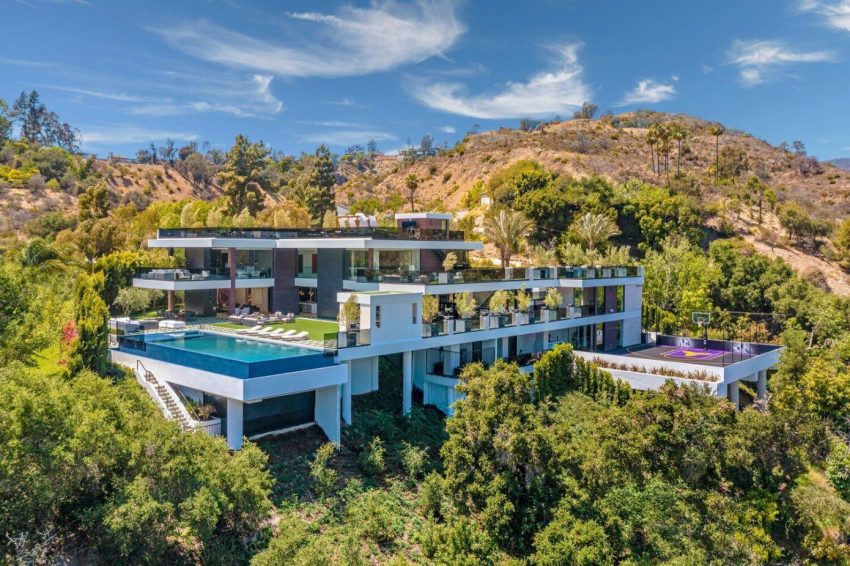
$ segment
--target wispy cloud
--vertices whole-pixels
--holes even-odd
[[[214,99],[210,100],[193,100],[181,102],[176,102],[170,99],[161,100],[154,103],[134,107],[129,110],[130,114],[149,116],[168,116],[195,113],[205,113],[212,112],[229,114],[239,117],[259,117],[273,115],[282,111],[284,107],[283,103],[273,95],[270,88],[273,77],[269,75],[254,75],[248,82],[246,87],[243,83],[230,83],[222,89],[200,87],[201,92],[209,90]]]
[[[452,126],[442,126],[438,128],[440,131],[448,134],[452,134],[456,133],[456,128]]]
[[[92,145],[107,144],[122,144],[156,142],[169,138],[179,141],[193,141],[199,138],[197,133],[182,131],[174,131],[136,126],[114,126],[104,127],[92,126],[88,127],[84,126],[80,128],[82,143]]]
[[[674,85],[661,83],[651,79],[645,79],[639,81],[633,89],[625,93],[624,97],[619,104],[619,106],[626,106],[636,104],[652,104],[657,103],[671,99],[677,94]]]
[[[788,75],[787,69],[796,65],[809,63],[832,62],[836,60],[836,53],[827,50],[813,51],[804,51],[796,50],[783,41],[779,40],[757,40],[749,41],[735,40],[728,53],[728,62],[738,67],[740,79],[745,86],[754,86]]]
[[[806,12],[813,12],[821,15],[824,19],[827,25],[833,28],[850,32],[850,0],[827,1],[815,0],[801,0],[799,3],[799,10]]]
[[[296,121],[300,124],[325,127],[344,128],[365,129],[370,127],[366,125],[359,123],[336,120],[321,120],[317,121]]]
[[[369,8],[343,7],[333,14],[311,12],[287,14],[291,19],[304,24],[310,37],[290,37],[287,42],[260,39],[230,30],[206,20],[147,29],[159,35],[174,48],[206,61],[283,76],[300,77],[319,76],[323,77],[354,76],[392,69],[405,64],[420,62],[435,56],[440,56],[455,43],[466,29],[455,14],[456,4],[450,0],[419,0],[413,5],[403,5],[390,1],[372,4]]]
[[[332,146],[349,146],[355,144],[365,144],[371,139],[380,142],[396,140],[396,136],[388,132],[376,131],[354,130],[338,130],[332,131],[319,132],[308,134],[302,138],[304,141],[312,143],[323,143]]]
[[[564,113],[577,107],[590,98],[591,91],[584,81],[582,67],[578,61],[578,50],[582,45],[575,43],[557,47],[558,60],[553,69],[534,75],[526,82],[508,82],[500,91],[483,94],[468,94],[463,84],[443,82],[428,84],[421,80],[411,94],[421,103],[431,108],[445,112],[477,118],[491,119],[510,118],[525,116],[539,116]]]
[[[128,94],[123,92],[98,90],[46,84],[38,85],[43,88],[87,96],[102,99],[126,102],[157,102],[167,100],[160,98]]]

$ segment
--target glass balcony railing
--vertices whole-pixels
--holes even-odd
[[[565,307],[555,310],[535,308],[527,312],[517,312],[497,314],[482,310],[468,318],[447,318],[422,323],[422,338],[429,338],[457,334],[473,333],[481,331],[529,325],[534,325],[564,320],[585,318],[605,314],[604,306],[600,305],[584,305]],[[325,335],[325,347],[327,352],[334,352],[339,349],[371,345],[371,337],[369,329],[332,333]],[[609,312],[623,312],[613,310]]]
[[[196,281],[219,280],[230,280],[230,269],[200,268],[139,268],[133,277],[141,279],[163,281]],[[251,267],[237,267],[236,274],[236,279],[256,279],[273,277],[271,269],[263,269]]]
[[[637,277],[643,274],[638,266],[602,268],[560,267],[510,268],[478,268],[462,269],[449,272],[436,272],[416,271],[393,268],[372,269],[360,267],[349,268],[349,280],[357,282],[380,283],[403,283],[423,285],[457,284],[502,281],[519,281],[557,279],[599,279]]]
[[[238,229],[222,228],[159,228],[157,238],[227,238],[250,239],[285,239],[350,238],[363,237],[384,240],[419,240],[442,241],[464,241],[464,232],[421,228],[383,228],[366,227],[362,228],[312,229],[283,229],[261,228]]]

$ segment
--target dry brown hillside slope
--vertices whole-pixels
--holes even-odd
[[[98,160],[95,164],[95,169],[101,173],[110,190],[113,205],[133,203],[142,209],[152,202],[191,199],[211,200],[221,195],[221,190],[214,182],[206,186],[196,186],[172,167],[165,167],[159,164],[138,164],[112,163],[106,160]],[[3,217],[3,222],[16,227],[21,226],[25,220],[38,213],[50,211],[77,212],[78,195],[60,191],[7,188],[0,192],[0,211]]]
[[[381,198],[405,190],[405,178],[412,173],[420,179],[416,200],[424,204],[441,201],[448,210],[460,208],[464,196],[477,180],[485,182],[491,175],[513,162],[524,159],[535,160],[554,172],[581,178],[599,174],[614,182],[635,178],[659,184],[667,182],[663,174],[660,179],[652,172],[650,153],[645,128],[615,127],[607,120],[573,120],[549,124],[534,132],[506,129],[470,135],[458,150],[410,163],[400,163],[374,186],[356,191],[358,197],[370,193]],[[794,200],[831,219],[842,218],[850,213],[850,174],[824,162],[821,174],[802,175],[796,160],[787,152],[751,135],[730,130],[720,137],[720,149],[731,146],[743,149],[749,158],[751,172],[742,175],[741,183],[759,167],[770,175],[769,184],[775,188],[781,200]],[[708,133],[710,122],[687,116],[651,113],[649,120],[682,122],[689,128],[689,134],[683,145],[682,171],[685,175],[684,184],[702,187],[709,196],[713,191],[710,172],[715,160],[715,137]],[[671,174],[675,172],[675,143],[669,159]],[[634,114],[626,114],[616,117],[622,122],[628,121]]]

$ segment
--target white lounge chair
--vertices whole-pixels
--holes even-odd
[[[266,327],[261,330],[254,333],[252,334],[255,336],[265,336],[273,332],[275,328],[271,327]]]
[[[284,331],[283,329],[279,328],[275,329],[271,332],[262,336],[265,338],[279,338]]]
[[[287,337],[287,340],[291,340],[295,341],[302,340],[306,339],[309,335],[309,331],[302,331]]]
[[[260,330],[263,328],[263,325],[258,325],[251,328],[241,329],[242,330],[237,330],[236,333],[243,334],[251,334]]]

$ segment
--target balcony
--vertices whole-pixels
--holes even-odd
[[[527,312],[516,312],[499,314],[480,309],[478,313],[469,318],[463,319],[446,318],[436,321],[423,323],[423,338],[437,337],[452,334],[470,333],[485,330],[489,330],[554,322],[561,320],[575,319],[606,314],[602,305],[585,305],[565,307],[555,310],[551,310],[543,308],[535,308]]]
[[[144,288],[179,291],[221,289],[226,289],[230,287],[230,274],[229,269],[199,268],[171,268],[167,269],[147,268],[141,268],[136,271],[133,281],[134,286]],[[236,288],[272,287],[274,283],[272,269],[259,269],[250,267],[236,269]]]
[[[193,281],[230,280],[230,273],[229,269],[206,268],[202,269],[192,268],[168,268],[164,269],[150,268],[142,268],[136,271],[134,278],[146,280],[165,281]],[[236,279],[263,279],[272,278],[271,269],[260,269],[252,267],[237,267],[236,274]]]
[[[638,277],[642,275],[641,267],[635,266],[600,268],[568,267],[498,268],[479,268],[461,269],[449,272],[434,272],[401,270],[397,268],[370,269],[361,267],[352,267],[349,271],[349,280],[357,282],[374,283],[401,283],[421,285],[442,285],[489,282],[565,279],[579,279],[584,280]]]

